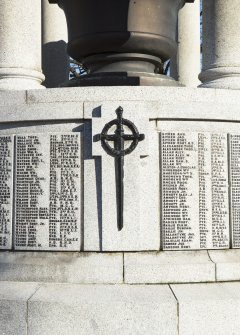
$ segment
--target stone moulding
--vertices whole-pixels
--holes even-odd
[[[157,284],[221,282],[234,281],[240,281],[240,250],[217,250],[215,251],[181,251],[124,253],[84,253],[70,252],[66,253],[52,252],[0,252],[0,281],[41,282],[87,284]]]

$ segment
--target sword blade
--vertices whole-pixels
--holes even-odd
[[[118,230],[121,231],[123,227],[123,220],[124,214],[123,216],[124,208],[124,156],[120,156],[115,158],[115,167],[116,185],[116,189],[117,209],[117,222]]]
[[[124,139],[123,137],[124,133],[122,121],[122,114],[120,109],[119,111],[118,118],[118,122],[116,132],[117,138],[115,142],[114,143],[115,149],[117,149],[119,153],[119,154],[115,159],[115,167],[116,185],[116,189],[117,209],[117,222],[118,230],[121,231],[123,227],[123,223],[124,203],[124,156],[120,154],[122,153],[124,149]]]

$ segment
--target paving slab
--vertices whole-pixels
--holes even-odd
[[[29,320],[28,335],[65,335],[69,334],[74,335],[115,335],[119,334],[124,335],[142,335],[146,334],[157,335],[161,334],[168,335],[177,335],[177,303],[169,287],[168,286],[114,285],[63,285],[65,284],[53,285],[48,284],[41,287],[35,295],[30,299],[28,312]]]
[[[8,282],[1,282],[0,285],[0,335],[27,335],[27,303],[29,299],[39,287],[39,283],[30,283]]]
[[[240,327],[240,282],[235,283],[220,283],[198,284],[170,285],[178,301],[179,307],[179,335],[238,335]]]

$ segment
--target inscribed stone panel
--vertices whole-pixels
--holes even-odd
[[[230,160],[229,162],[230,168],[230,180],[231,190],[230,194],[231,202],[231,217],[232,239],[232,244],[233,248],[240,248],[240,135],[231,134],[233,135],[229,135]]]
[[[54,133],[50,134],[38,134],[16,135],[16,169],[15,202],[15,249],[22,250],[80,250],[80,229],[81,207],[80,200],[81,178],[81,155],[80,134],[74,133]]]
[[[161,189],[162,193],[161,214],[163,245],[163,249],[208,249],[229,248],[229,223],[228,200],[228,176],[227,153],[227,134],[221,134],[201,133],[195,132],[164,132],[160,134],[161,152]]]
[[[13,136],[0,136],[0,158],[1,156],[0,163],[0,249],[11,249],[12,245],[12,190],[13,168]]]

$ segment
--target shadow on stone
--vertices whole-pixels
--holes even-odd
[[[43,55],[42,60],[43,58],[42,64],[43,72],[46,77],[44,84],[47,88],[52,88],[57,87],[64,82],[68,81],[69,77],[69,57],[66,50],[67,44],[62,40],[54,42],[46,43],[43,47]]]
[[[102,250],[102,166],[101,157],[96,157],[95,160],[95,165],[96,181],[97,199],[97,204],[98,220],[99,238],[99,248],[101,252]]]

